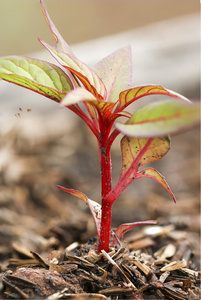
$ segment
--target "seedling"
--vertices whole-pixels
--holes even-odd
[[[199,122],[199,108],[184,97],[159,85],[146,85],[131,87],[132,73],[131,51],[129,46],[120,49],[113,53],[96,64],[94,68],[90,68],[77,59],[52,22],[45,7],[43,0],[41,0],[42,10],[56,43],[54,47],[39,39],[42,45],[48,50],[61,66],[54,65],[48,62],[21,56],[0,57],[0,78],[29,89],[57,102],[62,106],[68,108],[80,117],[87,125],[97,140],[100,161],[101,179],[101,204],[89,199],[86,195],[79,191],[59,186],[60,189],[82,200],[87,203],[94,218],[99,238],[99,250],[109,251],[110,243],[114,246],[124,233],[137,225],[156,224],[154,220],[123,224],[112,234],[111,229],[112,205],[129,185],[136,179],[148,177],[153,179],[163,186],[175,201],[175,197],[163,176],[152,167],[141,168],[150,163],[163,158],[169,150],[170,144],[169,135],[186,130]],[[123,134],[121,141],[122,166],[120,175],[116,184],[112,187],[111,160],[111,146],[119,134]],[[149,95],[164,95],[173,99],[169,100],[157,101],[137,110],[133,114],[126,110],[128,106],[137,100]],[[116,122],[120,116],[122,122]]]

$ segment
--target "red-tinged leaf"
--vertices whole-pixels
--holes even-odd
[[[88,197],[84,194],[81,192],[77,190],[65,188],[65,187],[57,185],[58,188],[63,191],[71,195],[72,195],[77,198],[82,200],[86,203],[87,203]]]
[[[166,181],[162,175],[156,170],[152,168],[147,168],[143,170],[139,172],[138,172],[135,178],[136,179],[145,177],[154,179],[155,180],[163,186],[171,196],[176,204],[176,199],[174,195]]]
[[[21,86],[36,92],[54,100],[58,102],[71,90],[72,90],[73,86],[70,80],[64,71],[56,65],[43,61],[26,57],[16,56],[12,56],[8,57],[0,57],[0,78],[4,80]]]
[[[129,170],[130,174],[129,178],[130,177],[135,177],[135,174],[139,167],[163,158],[165,154],[169,151],[170,145],[170,141],[168,137],[158,138],[133,138],[124,136],[121,141],[122,162],[122,166],[121,179]]]
[[[134,137],[149,137],[166,136],[170,134],[175,134],[188,129],[200,123],[200,109],[199,105],[195,104],[176,101],[171,101],[164,101],[153,103],[142,108],[135,112],[131,118],[124,124],[117,123],[116,128],[121,132],[126,135]]]
[[[107,90],[108,94],[107,98],[107,102],[115,103],[118,99],[121,91],[129,88],[132,82],[132,65],[131,50],[129,45],[125,47],[120,49],[108,56],[103,59],[95,65],[94,70],[103,82]]]
[[[98,203],[88,198],[86,195],[79,191],[78,190],[70,189],[57,185],[58,188],[67,193],[74,196],[75,197],[82,200],[87,204],[88,204],[90,210],[92,215],[93,216],[97,231],[97,232],[100,237],[100,233],[101,217],[101,205]]]
[[[42,0],[40,0],[42,8],[42,11],[45,17],[47,23],[49,27],[56,42],[56,45],[59,50],[60,48],[60,50],[70,54],[73,54],[70,48],[61,35],[55,26],[50,17],[44,4],[44,1]]]
[[[115,234],[113,241],[113,243],[112,243],[114,247],[115,247],[117,243],[117,239],[115,237],[116,236],[119,240],[126,232],[127,232],[131,230],[133,228],[137,226],[144,225],[153,225],[157,224],[157,221],[152,220],[148,220],[148,221],[137,222],[129,223],[125,223],[119,226],[115,232]]]
[[[122,110],[123,109],[135,101],[141,98],[146,96],[157,95],[163,95],[171,97],[176,98],[185,102],[190,102],[188,99],[181,95],[177,93],[162,87],[163,86],[155,85],[147,85],[143,86],[138,86],[131,89],[126,90],[121,92],[119,96],[119,104],[117,107],[116,111]]]
[[[118,181],[112,190],[108,193],[106,197],[108,202],[113,203],[122,193],[126,189],[128,185],[132,183],[136,178],[139,167],[155,161],[161,159],[168,152],[169,148],[170,141],[168,137],[160,138],[132,138],[124,136],[121,141],[122,163],[122,170]]]
[[[106,97],[106,90],[104,85],[100,78],[98,77],[92,69],[88,67],[74,56],[68,53],[65,53],[55,47],[53,47],[48,44],[40,39],[39,40],[46,48],[59,63],[77,77],[87,90],[93,94],[93,95],[99,99],[105,99]]]

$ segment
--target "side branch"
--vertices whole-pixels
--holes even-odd
[[[150,138],[147,142],[146,144],[135,159],[133,161],[127,171],[124,174],[123,168],[118,181],[114,187],[106,197],[106,200],[110,203],[114,203],[127,187],[134,181],[139,168],[141,164],[140,161],[146,152],[153,140],[153,138]]]

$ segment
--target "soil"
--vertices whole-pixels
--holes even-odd
[[[97,253],[98,241],[93,220],[83,202],[67,195],[58,189],[57,184],[80,190],[94,200],[99,201],[100,193],[98,157],[96,153],[96,142],[92,138],[85,126],[67,113],[65,117],[58,112],[43,116],[19,107],[11,122],[1,130],[1,157],[0,226],[0,266],[1,270],[0,287],[0,299],[168,299],[199,299],[200,273],[199,230],[200,226],[199,199],[200,180],[199,175],[199,128],[172,138],[171,150],[164,159],[152,165],[165,176],[177,198],[176,206],[166,192],[156,183],[148,179],[139,180],[132,184],[114,205],[112,223],[114,228],[123,223],[153,219],[158,221],[158,225],[135,228],[120,241],[115,249],[111,249],[109,256]],[[112,150],[114,183],[118,178],[121,162],[118,142]]]

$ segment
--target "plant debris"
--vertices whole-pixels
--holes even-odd
[[[134,230],[122,241],[118,241],[117,247],[108,252],[109,258],[97,252],[98,243],[92,218],[85,206],[56,189],[57,183],[73,187],[77,186],[96,200],[99,193],[97,157],[92,150],[96,147],[85,132],[83,136],[87,139],[83,142],[82,137],[74,140],[75,132],[71,127],[68,139],[64,138],[64,132],[68,126],[68,118],[54,115],[54,123],[52,116],[34,116],[33,110],[27,118],[23,116],[1,132],[1,157],[0,228],[0,266],[1,270],[0,285],[0,299],[46,299],[50,300],[65,299],[175,299],[200,299],[199,242],[199,175],[196,168],[199,158],[199,151],[191,155],[192,145],[199,142],[199,132],[187,134],[187,142],[182,146],[179,137],[172,143],[182,156],[183,170],[189,169],[189,164],[195,170],[193,174],[183,173],[176,157],[163,167],[172,172],[173,181],[178,180],[176,194],[182,199],[176,205],[167,199],[158,187],[147,182],[146,186],[140,184],[125,192],[124,199],[118,202],[114,209],[114,227],[130,219],[157,219],[158,224]],[[114,159],[118,162],[119,156],[114,146],[113,153]],[[29,134],[27,128],[34,128],[35,135]],[[182,175],[179,179],[177,173]],[[196,146],[193,150],[200,149]],[[66,162],[64,167],[64,157]]]
[[[176,262],[170,262],[166,259],[155,261],[152,255],[142,251],[130,252],[125,248],[114,249],[109,253],[102,251],[103,254],[96,263],[92,263],[90,258],[91,254],[90,249],[97,248],[96,243],[96,238],[93,245],[90,240],[87,244],[78,245],[72,252],[67,253],[66,250],[58,256],[58,252],[51,252],[48,259],[42,258],[38,253],[32,253],[35,263],[35,267],[24,267],[24,263],[16,269],[12,271],[6,271],[2,277],[3,289],[2,291],[3,295],[10,299],[15,299],[19,298],[26,299],[41,299],[45,298],[50,300],[63,298],[72,299],[77,299],[73,296],[81,293],[82,299],[91,299],[108,299],[103,297],[105,296],[115,300],[117,296],[121,299],[153,299],[154,295],[158,299],[199,299],[200,272],[185,267],[187,263],[184,259]],[[150,246],[147,250],[151,251]]]

